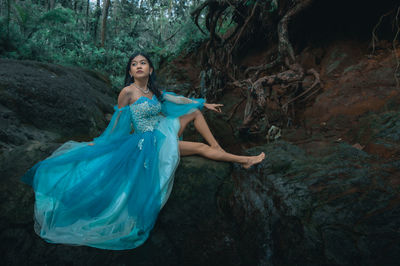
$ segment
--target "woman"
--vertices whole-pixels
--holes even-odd
[[[130,58],[126,70],[126,86],[120,93],[114,115],[103,134],[90,143],[70,141],[64,144],[45,160],[38,163],[24,175],[23,180],[35,189],[35,232],[48,242],[90,246],[98,248],[118,250],[135,248],[145,241],[154,225],[159,212],[170,195],[175,170],[179,162],[179,156],[198,154],[211,159],[241,163],[244,169],[262,161],[265,156],[264,152],[257,156],[238,156],[225,152],[219,145],[211,133],[199,109],[203,107],[220,113],[222,105],[205,103],[204,99],[194,99],[182,97],[170,92],[161,92],[155,87],[153,64],[145,54],[137,53]],[[178,139],[188,123],[193,120],[196,128],[210,145],[194,142],[182,141]]]

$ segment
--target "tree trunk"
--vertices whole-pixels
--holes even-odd
[[[87,0],[86,11],[86,20],[85,27],[85,31],[88,32],[89,28],[89,14],[90,0]]]
[[[61,0],[61,5],[66,8],[72,8],[72,1],[65,0]]]
[[[104,0],[103,5],[102,20],[101,37],[101,47],[104,47],[105,40],[106,34],[106,25],[107,21],[108,11],[110,4],[110,0]]]
[[[97,2],[95,12],[95,17],[94,34],[94,39],[95,43],[97,39],[98,23],[99,25],[100,11],[101,9],[100,4],[100,0],[97,0]]]
[[[121,5],[122,5],[120,1],[116,0],[113,1],[112,10],[112,17],[114,21],[114,25],[113,32],[114,30],[114,35],[118,35],[118,28],[119,22],[118,22],[121,15],[121,13],[123,9]]]
[[[6,2],[7,6],[7,35],[6,39],[8,43],[9,37],[9,32],[10,16],[10,11],[11,3],[10,1],[12,0],[7,0],[7,4]]]
[[[49,0],[49,6],[50,10],[54,9],[55,5],[55,0]]]

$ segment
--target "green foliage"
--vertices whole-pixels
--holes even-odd
[[[245,6],[249,6],[253,5],[258,1],[268,1],[270,2],[271,10],[270,8],[269,12],[275,12],[273,11],[277,10],[278,6],[278,0],[248,0],[245,2]]]
[[[208,37],[201,33],[196,26],[193,21],[190,20],[189,22],[184,25],[183,24],[182,33],[183,31],[182,38],[178,41],[177,45],[177,48],[173,52],[174,55],[178,55],[182,52],[185,54],[190,53],[196,50]]]
[[[43,14],[39,20],[39,23],[46,22],[50,24],[48,25],[52,25],[50,23],[60,24],[67,23],[73,23],[73,11],[69,9],[61,8],[57,8]]]
[[[255,4],[256,0],[249,0],[245,2],[245,5],[248,6]]]
[[[183,53],[191,52],[198,48],[207,36],[202,35],[191,20],[190,11],[195,7],[193,3],[200,4],[203,1],[184,1],[162,0],[142,1],[141,8],[138,1],[133,0],[121,1],[112,1],[107,22],[107,28],[105,46],[100,48],[101,16],[102,9],[97,7],[92,3],[88,17],[86,17],[86,6],[81,9],[74,10],[68,1],[56,1],[56,8],[48,10],[47,2],[28,0],[17,2],[10,0],[11,5],[9,22],[6,15],[0,16],[0,58],[26,59],[68,65],[78,66],[99,71],[109,76],[115,90],[119,89],[123,86],[124,70],[128,57],[136,50],[146,51],[151,56],[156,66],[162,61],[169,60]],[[226,31],[228,26],[224,24],[220,32]],[[86,1],[80,3],[86,5]]]
[[[14,7],[16,11],[17,12],[15,12],[18,17],[19,17],[18,21],[24,24],[26,24],[29,18],[29,14],[26,9],[18,5],[14,5]]]
[[[220,35],[222,35],[226,34],[227,31],[235,27],[236,25],[233,20],[233,16],[235,9],[231,7],[229,7],[226,11],[225,10],[226,14],[223,18],[224,18],[223,20],[219,22],[219,27],[216,28],[216,33]]]
[[[278,6],[278,4],[277,0],[271,0],[271,9],[268,11],[272,12],[276,10],[277,10]]]

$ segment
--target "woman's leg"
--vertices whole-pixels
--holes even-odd
[[[219,149],[223,151],[219,144],[212,134],[204,117],[200,110],[197,110],[189,114],[179,117],[180,121],[180,129],[177,136],[181,136],[184,130],[189,122],[194,121],[194,125],[197,130],[203,137],[211,147],[215,149]]]
[[[243,167],[247,169],[253,165],[261,162],[265,157],[264,151],[256,156],[242,156],[234,155],[218,149],[213,148],[206,144],[197,142],[179,141],[179,148],[181,156],[192,155],[197,154],[210,159],[222,161],[234,162],[242,164]]]

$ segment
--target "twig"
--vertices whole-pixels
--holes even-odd
[[[315,78],[314,83],[306,90],[294,98],[293,98],[283,105],[283,109],[287,108],[287,106],[291,103],[295,101],[301,97],[305,95],[313,89],[316,85],[320,83],[320,78],[318,72],[313,69],[311,69],[306,72],[309,74],[313,74]],[[306,97],[307,98],[310,96]],[[312,94],[314,94],[313,92]]]
[[[252,115],[253,111],[252,104],[253,101],[251,95],[251,88],[247,90],[247,95],[246,104],[244,112],[244,115],[243,124],[246,125],[252,120]]]
[[[241,28],[239,33],[234,42],[229,52],[229,54],[232,54],[233,51],[244,31],[244,30],[249,22],[253,17],[255,13],[256,7],[258,6],[258,2],[257,1],[254,5],[254,6],[250,15],[246,20],[244,24]],[[228,67],[228,64],[225,66]]]
[[[279,54],[278,57],[273,61],[269,63],[253,67],[248,67],[244,73],[246,75],[251,71],[256,71],[256,74],[255,72],[254,76],[258,76],[260,72],[265,71],[276,66],[280,63],[280,58]]]
[[[226,3],[227,1],[228,5],[229,5],[236,10],[237,14],[239,14],[245,21],[245,17],[236,6],[233,5],[229,0],[225,0]]]
[[[181,26],[179,29],[168,38],[165,40],[164,39],[165,42],[168,41],[174,37],[182,28]]]
[[[372,50],[372,54],[374,54],[375,50],[375,42],[379,41],[379,40],[376,35],[376,31],[379,26],[381,23],[383,19],[383,18],[387,16],[393,12],[393,10],[390,11],[386,13],[381,16],[378,22],[374,27],[372,31],[372,45],[373,49]]]
[[[191,12],[191,16],[195,18],[194,19],[195,24],[201,32],[205,35],[207,35],[202,29],[198,23],[198,20],[201,13],[203,9],[210,5],[211,1],[209,0],[205,2],[193,11]]]
[[[246,99],[247,98],[243,98],[240,102],[235,104],[226,121],[229,122],[232,118],[235,113],[236,113],[237,109]]]

